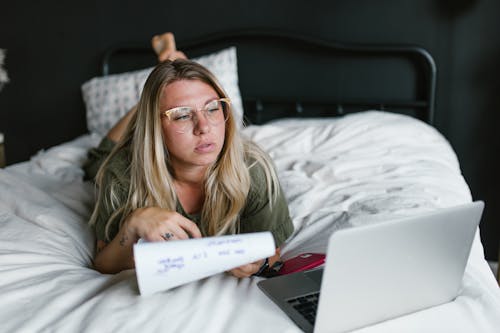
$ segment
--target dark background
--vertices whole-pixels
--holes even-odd
[[[188,40],[207,34],[235,29],[268,28],[289,31],[333,41],[364,43],[403,43],[423,46],[434,56],[438,67],[438,82],[435,126],[450,142],[458,155],[463,173],[472,190],[473,198],[486,201],[486,210],[480,227],[487,259],[497,260],[500,231],[500,197],[495,194],[500,184],[498,151],[500,141],[497,136],[500,110],[500,0],[379,0],[307,1],[301,0],[271,1],[267,0],[179,1],[162,0],[110,1],[89,0],[85,1],[27,0],[23,1],[3,1],[0,12],[0,47],[8,50],[6,65],[11,82],[0,93],[0,132],[4,132],[7,163],[11,164],[26,160],[37,151],[69,140],[86,132],[85,114],[80,88],[81,83],[99,74],[100,57],[108,47],[126,42],[147,43],[153,34],[174,31],[178,40]]]

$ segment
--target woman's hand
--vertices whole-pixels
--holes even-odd
[[[230,274],[238,278],[244,278],[249,277],[258,272],[261,266],[264,264],[265,260],[261,260],[241,266],[240,266],[229,271],[227,272]]]
[[[249,277],[258,272],[264,263],[265,259],[258,261],[244,265],[238,267],[226,272],[238,278],[244,278]],[[276,262],[280,260],[280,248],[277,248],[275,254],[271,257],[268,258],[269,262],[269,267],[272,267]]]
[[[157,207],[138,208],[130,215],[124,223],[124,227],[132,231],[135,235],[135,242],[140,238],[150,242],[176,239],[177,240],[192,238],[201,238],[201,233],[196,224],[178,213]]]
[[[114,274],[124,270],[134,268],[135,265],[133,255],[133,244],[137,242],[140,237],[147,241],[164,241],[168,239],[174,239],[201,238],[201,232],[195,223],[187,219],[180,214],[156,207],[148,207],[144,208],[136,209],[124,222],[118,233],[108,245],[102,241],[97,241],[97,254],[94,261],[94,268],[102,273]]]

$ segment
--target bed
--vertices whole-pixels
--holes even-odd
[[[212,35],[189,41],[179,41],[179,47],[214,71],[235,103],[244,134],[259,143],[273,157],[288,202],[295,229],[282,251],[284,260],[302,252],[324,252],[328,236],[334,231],[422,213],[472,201],[471,192],[461,173],[457,157],[447,140],[432,126],[435,98],[436,67],[429,53],[419,47],[400,45],[385,46],[340,44],[281,32],[241,31]],[[38,153],[29,160],[0,170],[0,328],[6,332],[115,332],[300,332],[299,328],[256,287],[260,278],[237,279],[226,274],[220,274],[146,297],[140,297],[134,269],[114,275],[103,275],[92,269],[95,239],[87,224],[94,201],[94,185],[83,180],[82,166],[89,148],[96,146],[113,121],[135,102],[154,57],[140,45],[113,48],[104,56],[103,75],[88,81],[81,87],[86,106],[89,133]],[[500,326],[500,290],[484,257],[480,238],[477,232],[466,268],[459,296],[452,302],[364,328],[358,332],[496,332]],[[387,89],[383,82],[398,81]],[[297,55],[299,60],[289,60],[288,56]],[[314,82],[322,82],[321,86],[312,88]],[[267,64],[259,56],[268,56]]]

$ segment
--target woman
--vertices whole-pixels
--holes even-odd
[[[87,177],[93,178],[97,169],[96,181],[98,197],[90,222],[97,234],[97,252],[94,263],[96,270],[105,273],[114,273],[134,267],[132,246],[140,238],[151,241],[194,238],[244,232],[271,231],[278,247],[276,255],[270,258],[233,269],[229,272],[238,278],[260,273],[279,259],[279,247],[293,231],[287,205],[270,158],[253,143],[240,137],[231,110],[230,101],[214,76],[202,66],[188,60],[174,48],[168,52],[159,52],[159,60],[179,58],[162,62],[155,68],[146,81],[138,106],[116,125],[98,147],[90,152],[90,159],[86,166]]]

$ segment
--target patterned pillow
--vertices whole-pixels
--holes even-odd
[[[94,132],[104,136],[112,126],[138,102],[142,89],[147,78],[153,67],[146,69],[101,77],[94,78],[84,83],[81,88],[86,108],[87,126],[90,133]],[[242,125],[243,111],[241,97],[238,85],[237,60],[236,47],[231,47],[214,53],[197,58],[191,59],[203,65],[215,75],[228,95],[231,99],[234,113],[237,124]]]

